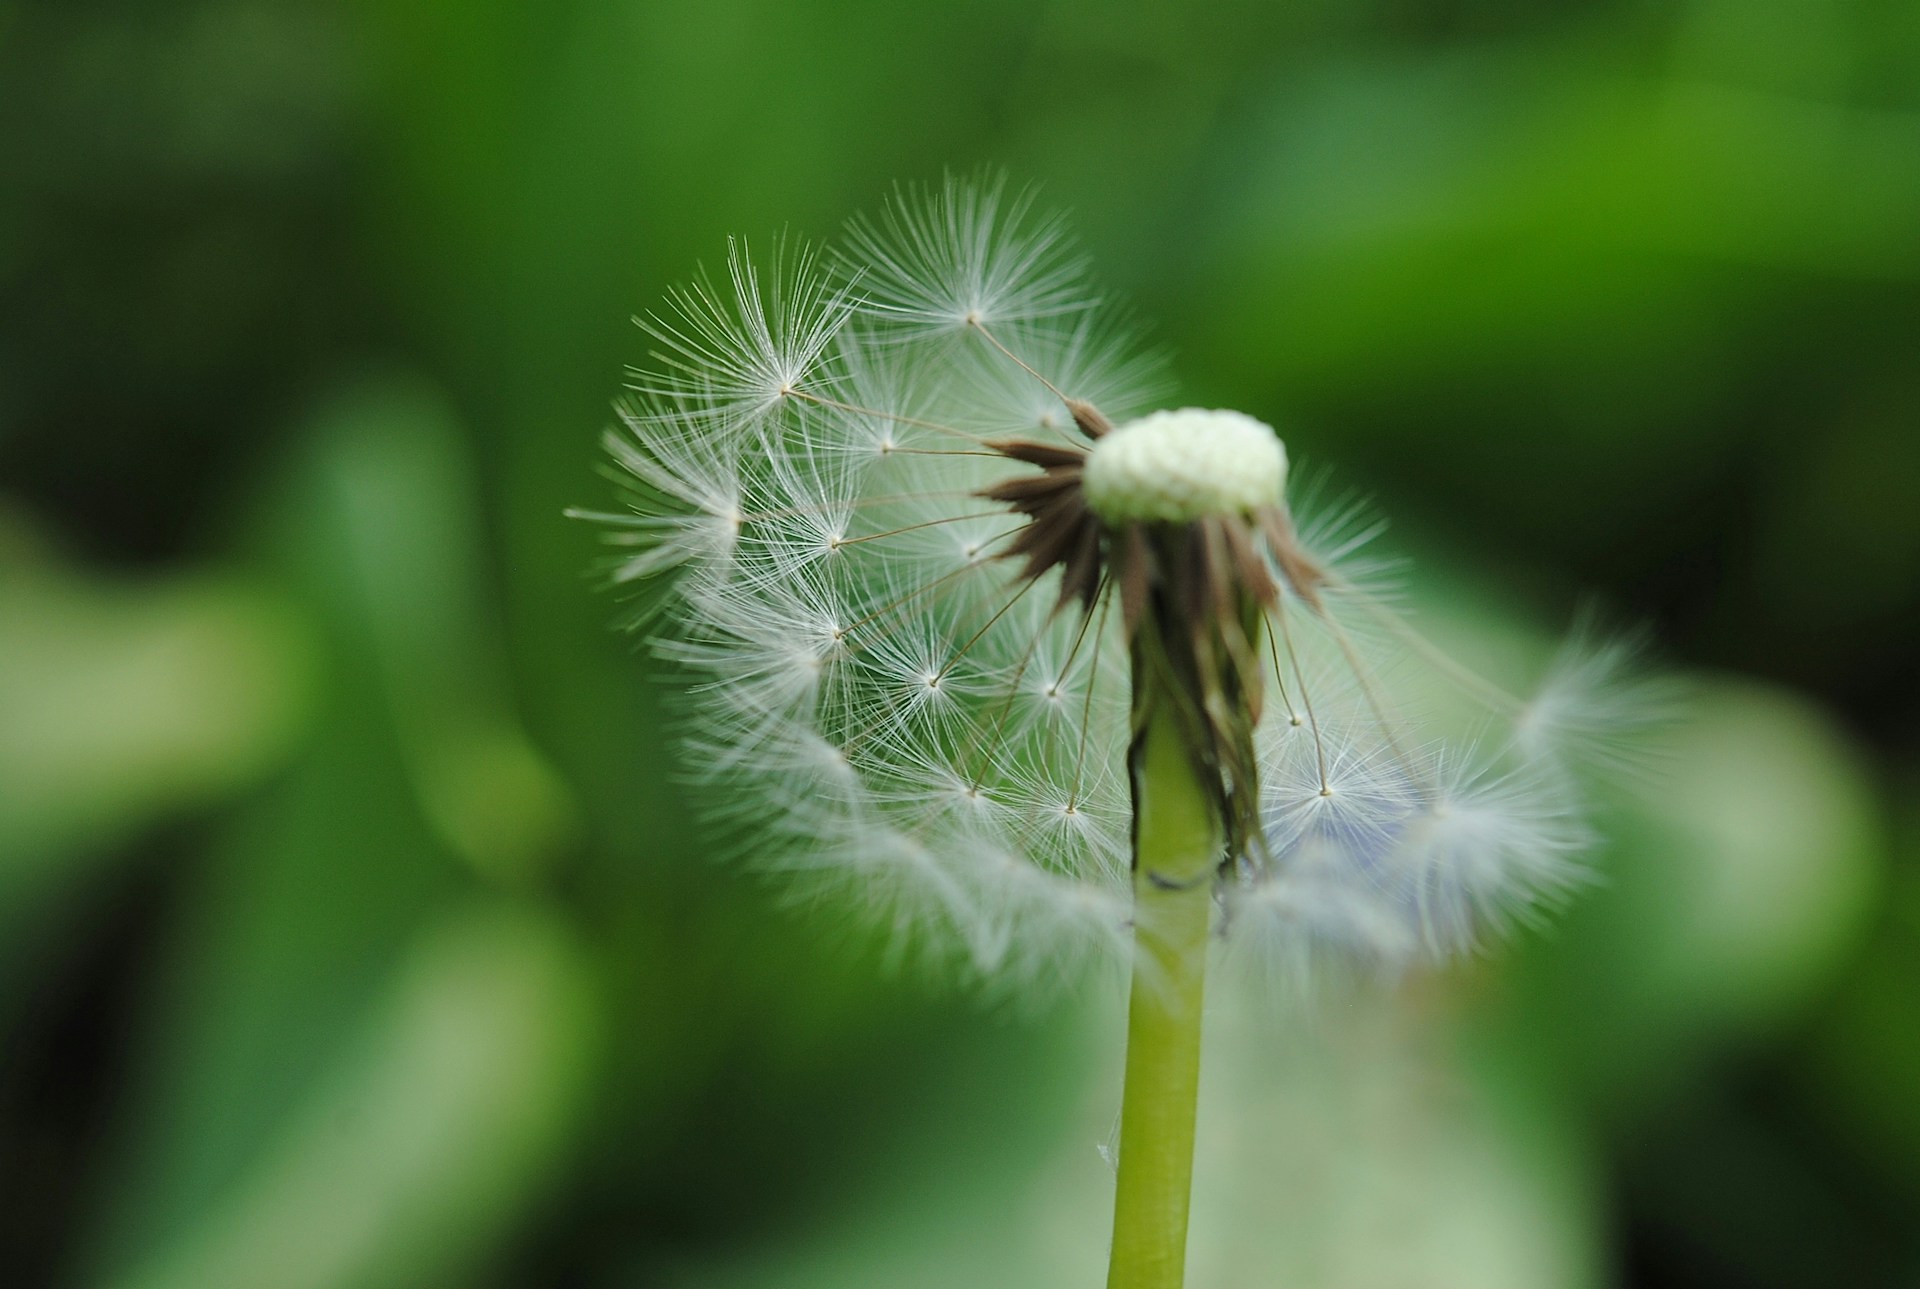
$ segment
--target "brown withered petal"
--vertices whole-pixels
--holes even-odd
[[[1084,465],[1087,455],[1086,451],[1077,447],[1056,445],[1022,439],[989,440],[984,446],[1004,456],[1050,470]]]
[[[1148,597],[1156,570],[1144,525],[1136,521],[1128,524],[1122,542],[1123,556],[1117,561],[1125,634],[1130,640],[1148,610]]]
[[[1223,525],[1223,531],[1238,583],[1243,589],[1264,607],[1271,609],[1278,603],[1278,588],[1273,580],[1266,563],[1261,557],[1253,542],[1252,533],[1244,523],[1236,521]]]
[[[1277,507],[1265,507],[1256,517],[1287,583],[1305,604],[1317,611],[1323,608],[1318,588],[1326,581],[1326,574],[1302,549],[1295,537],[1291,521],[1285,511]]]
[[[1077,543],[1070,557],[1062,565],[1062,582],[1058,604],[1062,607],[1071,600],[1079,599],[1084,613],[1091,613],[1102,581],[1101,560],[1102,535],[1096,523],[1081,522]]]
[[[1075,470],[1054,472],[1036,476],[1021,476],[998,483],[982,490],[980,494],[983,498],[1006,503],[1024,511],[1028,502],[1043,503],[1048,499],[1067,491],[1077,491],[1079,487],[1079,472]]]

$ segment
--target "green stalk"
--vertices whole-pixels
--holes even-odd
[[[1135,762],[1134,951],[1109,1289],[1179,1289],[1183,1282],[1190,1196],[1205,970],[1215,873],[1225,841],[1213,798],[1198,777],[1168,704],[1163,703],[1148,725]]]

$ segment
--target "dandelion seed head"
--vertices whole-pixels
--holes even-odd
[[[1398,565],[1373,553],[1381,524],[1360,504],[1289,476],[1286,450],[1269,425],[1236,411],[1152,408],[1164,392],[1164,365],[1093,293],[1059,226],[1000,183],[950,183],[901,194],[829,252],[785,239],[763,263],[736,241],[720,277],[698,277],[642,323],[658,346],[606,440],[622,506],[602,514],[610,579],[664,606],[636,618],[683,695],[681,760],[705,782],[719,837],[812,903],[857,909],[884,931],[898,955],[920,954],[1002,983],[1071,979],[1092,963],[1123,960],[1131,933],[1133,684],[1143,665],[1162,666],[1193,700],[1184,726],[1228,829],[1214,888],[1225,938],[1297,986],[1352,964],[1389,974],[1474,949],[1490,935],[1539,915],[1580,881],[1594,837],[1580,784],[1583,763],[1630,761],[1650,702],[1623,649],[1582,634],[1529,701],[1463,672],[1415,634],[1393,602]],[[1473,699],[1485,726],[1463,742],[1423,716],[1436,687]]]

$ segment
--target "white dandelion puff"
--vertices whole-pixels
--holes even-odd
[[[1220,835],[1198,877],[1144,873],[1169,891],[1201,883],[1218,931],[1298,983],[1339,962],[1397,971],[1459,953],[1552,904],[1579,880],[1594,839],[1579,784],[1582,764],[1630,762],[1654,705],[1623,647],[1579,636],[1530,699],[1459,668],[1407,626],[1394,601],[1403,568],[1373,552],[1381,524],[1363,505],[1288,483],[1286,453],[1270,427],[1235,412],[1151,409],[1165,389],[1164,365],[1099,303],[1057,220],[1036,217],[1029,194],[951,180],[937,190],[901,193],[830,252],[782,241],[764,271],[734,242],[723,279],[698,278],[642,323],[661,346],[607,443],[625,506],[604,514],[613,580],[655,588],[670,604],[655,648],[687,678],[685,759],[708,780],[730,833],[761,865],[836,886],[899,939],[993,979],[1066,978],[1090,962],[1126,956],[1136,919],[1146,750],[1157,720],[1176,736]],[[1470,699],[1482,716],[1461,738],[1427,714],[1436,688]]]
[[[604,522],[612,581],[645,595],[657,653],[686,677],[685,760],[711,784],[714,816],[731,843],[804,897],[858,907],[887,932],[891,957],[919,953],[997,982],[1071,981],[1102,960],[1131,966],[1126,1081],[1118,1150],[1112,1284],[1176,1283],[1183,1256],[1203,992],[1211,941],[1222,937],[1300,990],[1356,968],[1389,976],[1461,953],[1552,906],[1582,880],[1594,838],[1580,775],[1630,764],[1659,701],[1622,646],[1579,632],[1531,698],[1461,667],[1412,628],[1396,606],[1401,567],[1372,553],[1381,524],[1362,506],[1289,483],[1287,452],[1270,426],[1235,411],[1155,408],[1163,369],[1090,289],[1056,219],[1035,218],[1029,195],[951,181],[937,191],[898,194],[876,221],[855,221],[830,261],[809,247],[781,242],[765,273],[734,243],[724,284],[700,277],[643,324],[661,345],[607,443],[625,506]],[[1443,715],[1462,700],[1478,714],[1464,730]]]

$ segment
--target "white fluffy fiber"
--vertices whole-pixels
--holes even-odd
[[[1110,596],[1088,617],[1053,610],[1058,584],[1022,588],[1013,565],[995,558],[1021,520],[971,494],[1023,468],[982,449],[981,436],[1017,435],[1080,444],[1057,396],[998,347],[1122,424],[1150,410],[1162,372],[1101,309],[1054,222],[1036,221],[997,185],[955,184],[897,198],[876,221],[857,223],[833,260],[787,246],[763,269],[735,244],[722,280],[698,279],[645,324],[661,345],[608,441],[626,504],[602,519],[619,554],[612,576],[641,590],[646,628],[690,682],[682,754],[703,776],[736,848],[759,865],[829,886],[916,946],[986,977],[1025,982],[1125,955],[1129,922],[1128,653]],[[1334,569],[1329,623],[1290,599],[1275,626],[1267,714],[1259,731],[1266,838],[1260,853],[1236,857],[1220,890],[1225,934],[1299,980],[1333,958],[1395,967],[1452,953],[1567,886],[1589,840],[1574,782],[1536,709],[1495,700],[1476,744],[1437,745],[1406,703],[1432,682],[1404,677],[1406,650],[1358,551],[1372,530],[1346,515],[1322,534],[1303,521],[1303,537]],[[1215,417],[1220,443],[1254,464],[1231,475],[1155,458],[1163,482],[1278,496],[1286,461],[1267,427],[1234,413],[1163,413],[1115,435],[1105,459],[1131,470],[1128,441],[1159,452],[1196,416]],[[1581,725],[1604,723],[1606,669],[1562,667],[1555,707]],[[1245,453],[1257,432],[1274,451]]]

